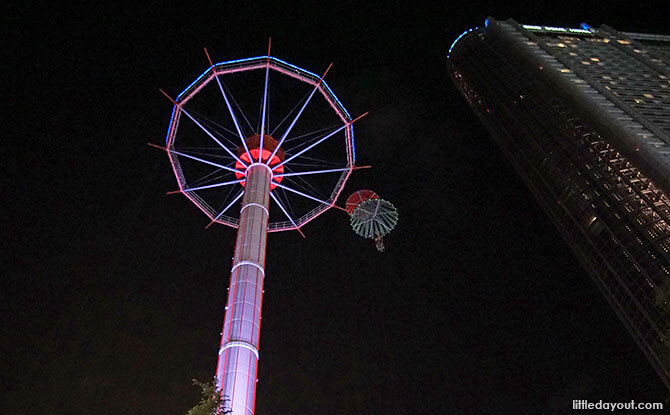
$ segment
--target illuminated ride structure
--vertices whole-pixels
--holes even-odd
[[[488,17],[484,27],[467,30],[450,47],[447,67],[454,83],[556,226],[668,388],[670,384],[670,36],[619,32],[605,25],[595,29],[583,23],[581,29],[519,24],[513,20],[499,21]]]
[[[398,220],[398,213],[396,208],[389,202],[381,198],[374,192],[370,190],[360,190],[350,195],[346,202],[345,210],[350,214],[350,223],[354,231],[360,236],[365,238],[374,239],[376,248],[380,252],[385,252],[385,247],[383,241],[383,237],[394,229]]]
[[[302,235],[301,228],[333,206],[355,166],[353,120],[322,77],[270,56],[270,50],[266,56],[213,64],[209,58],[210,67],[172,101],[174,105],[164,148],[167,152],[180,189],[172,193],[181,193],[194,203],[210,220],[209,224],[218,223],[238,229],[216,373],[216,385],[228,400],[226,409],[237,415],[250,415],[254,413],[267,236],[268,232],[296,230]],[[251,121],[247,114],[259,114]],[[270,222],[270,217],[284,220]]]

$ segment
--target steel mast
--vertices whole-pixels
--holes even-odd
[[[225,399],[225,410],[237,415],[254,415],[259,351],[259,343],[267,236],[268,232],[296,230],[302,235],[301,227],[336,205],[336,201],[355,166],[353,123],[368,113],[352,118],[323,79],[330,68],[321,77],[271,56],[269,49],[267,56],[229,61],[215,64],[208,58],[210,67],[173,100],[165,93],[174,105],[165,147],[180,189],[171,193],[181,193],[194,203],[212,221],[238,229],[216,371],[216,384]],[[243,92],[248,93],[248,78],[239,78],[256,71],[264,71],[263,93],[257,131],[251,124],[233,95],[234,85],[245,85]],[[269,126],[269,74],[277,72],[285,85],[279,102],[287,102],[286,91],[303,91],[304,95],[290,111],[285,107],[274,112],[288,114],[272,130]],[[221,120],[220,105],[212,104],[212,94],[206,92],[202,100],[198,94],[212,84],[220,93],[228,113],[227,119]],[[228,215],[231,208],[242,199],[238,217]],[[310,112],[309,121],[296,128],[301,116]],[[271,213],[288,219],[283,221],[268,222]],[[279,130],[278,141],[270,135]]]
[[[273,173],[269,166],[261,162],[256,162],[248,166],[245,172],[246,179],[245,190],[240,211],[240,220],[236,243],[218,361],[216,373],[217,384],[224,396],[229,397],[233,414],[254,414],[257,371],[259,355],[259,343],[267,235],[269,215],[270,185]]]

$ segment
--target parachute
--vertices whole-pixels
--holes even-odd
[[[354,193],[347,199],[346,208],[350,215],[350,223],[354,231],[360,236],[365,238],[374,239],[376,247],[379,252],[385,252],[385,247],[383,241],[383,237],[393,230],[397,224],[399,215],[394,205],[388,201],[380,198],[375,192],[368,190],[361,190]]]

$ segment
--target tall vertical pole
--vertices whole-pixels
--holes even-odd
[[[232,410],[233,415],[254,415],[261,314],[269,208],[270,186],[272,171],[266,164],[257,162],[250,165],[246,170],[246,180],[232,269],[216,374],[217,386],[229,401],[227,408]]]

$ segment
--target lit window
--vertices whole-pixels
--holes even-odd
[[[561,69],[560,72],[564,73],[568,73],[571,71],[568,69]]]
[[[599,59],[595,57],[591,57],[590,60],[595,62],[599,62],[600,61]]]
[[[648,98],[652,99],[655,97],[651,94],[643,94],[644,96]]]
[[[617,40],[618,43],[623,44],[629,44],[631,43],[627,40],[622,40],[621,39]]]
[[[555,45],[561,48],[565,48],[567,46],[563,43],[558,43]]]
[[[582,61],[581,63],[585,65],[590,65],[590,63],[586,61]]]
[[[573,52],[569,52],[569,55],[572,56],[577,56],[577,54]]]

